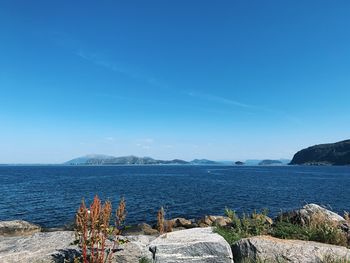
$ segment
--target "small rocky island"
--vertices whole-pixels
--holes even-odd
[[[279,160],[275,160],[265,159],[267,160],[262,160],[258,165],[262,166],[277,165],[283,165],[283,162]]]
[[[300,151],[295,154],[290,164],[295,165],[350,165],[350,140],[346,140],[334,143],[322,144],[309,147]]]

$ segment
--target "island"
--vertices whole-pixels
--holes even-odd
[[[279,160],[273,160],[268,159],[260,161],[258,165],[263,166],[281,165],[283,165],[283,162]]]
[[[298,152],[294,156],[290,164],[293,165],[350,165],[350,140],[339,141],[341,142],[322,144],[309,147]]]
[[[160,160],[154,159],[150,157],[139,157],[131,155],[127,156],[117,157],[106,155],[92,154],[94,155],[88,155],[76,158],[71,160],[64,163],[64,165],[225,165],[222,163],[205,159],[195,159],[191,161],[185,161],[180,159],[166,160]]]

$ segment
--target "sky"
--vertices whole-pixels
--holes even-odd
[[[308,1],[236,0],[206,1],[202,0],[92,1],[2,0],[0,4],[0,163],[60,163],[81,155],[96,153],[118,156],[130,155],[145,156],[162,159],[181,159],[206,158],[216,160],[231,160],[292,158],[296,151],[311,145],[349,139],[350,119],[350,1]]]

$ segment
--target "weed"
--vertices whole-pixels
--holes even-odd
[[[153,262],[149,259],[145,257],[142,257],[139,261],[139,263],[151,263]]]
[[[165,214],[164,209],[165,208],[161,207],[157,214],[157,229],[161,235],[162,233],[163,235],[165,228],[164,230],[164,226],[165,218],[164,220]]]
[[[233,210],[226,209],[225,213],[232,221],[231,225],[224,227],[216,227],[216,232],[223,236],[231,245],[242,238],[260,235],[270,235],[278,238],[287,239],[294,239],[319,242],[343,246],[349,246],[346,233],[342,231],[338,223],[331,221],[322,213],[317,213],[313,214],[307,224],[303,225],[292,223],[285,218],[280,217],[273,225],[268,222],[267,211],[263,211],[262,213],[258,213],[255,211],[250,215],[243,214],[243,215],[240,219]],[[350,216],[344,216],[348,220]]]
[[[119,239],[119,235],[120,235],[124,226],[125,216],[126,218],[125,202],[124,198],[121,199],[116,215],[115,226],[110,226],[112,207],[111,201],[107,201],[102,205],[101,201],[96,195],[93,201],[89,208],[86,207],[84,200],[83,199],[81,205],[76,214],[76,226],[75,233],[77,242],[82,250],[82,255],[79,261],[86,263],[100,263],[111,262],[113,253],[116,251],[120,243],[127,242]],[[113,248],[106,248],[106,241],[110,238],[113,242]],[[108,237],[112,234],[112,238]]]

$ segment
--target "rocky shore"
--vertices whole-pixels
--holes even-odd
[[[215,232],[215,227],[229,227],[232,223],[232,219],[225,216],[206,216],[196,221],[183,218],[172,218],[173,232],[159,235],[158,231],[147,224],[140,224],[130,228],[125,231],[122,238],[128,241],[120,246],[114,256],[113,262],[123,262],[138,263],[142,259],[156,262],[167,263],[183,263],[187,262],[204,263],[261,262],[350,262],[350,250],[345,247],[310,241],[281,239],[265,235],[243,238],[230,245],[221,235]],[[80,249],[74,243],[75,237],[73,231],[63,231],[43,232],[39,226],[23,221],[21,220],[0,222],[0,262],[4,263],[21,262],[40,262],[44,263],[53,262],[73,262],[74,258],[80,255]],[[315,213],[322,213],[326,219],[338,223],[347,234],[350,241],[350,227],[347,221],[339,215],[317,205],[309,204],[300,209],[283,214],[296,224],[306,224]],[[266,224],[274,224],[271,218],[266,217]],[[150,250],[157,251],[153,254]]]

